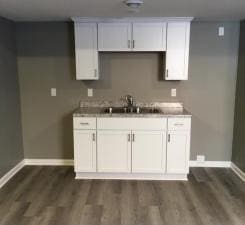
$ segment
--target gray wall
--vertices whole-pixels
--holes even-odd
[[[86,94],[87,88],[95,88],[93,100],[102,99],[115,100],[128,93],[132,94],[140,101],[183,101],[186,107],[193,115],[191,158],[195,159],[197,154],[204,154],[207,160],[230,160],[231,156],[233,127],[234,105],[239,27],[239,23],[221,23],[225,28],[225,37],[218,37],[217,32],[219,23],[213,22],[193,22],[191,28],[190,63],[189,80],[180,82],[166,82],[161,77],[161,67],[164,57],[155,53],[108,53],[100,55],[101,73],[101,80],[89,82],[75,81],[74,42],[72,24],[66,23],[19,23],[17,27],[18,64],[21,93],[21,102],[25,158],[73,158],[72,133],[72,120],[71,113],[78,105],[79,99],[87,99]],[[57,87],[57,97],[50,97],[50,87]],[[170,88],[177,88],[177,98],[170,98]]]
[[[23,159],[22,131],[21,130],[20,102],[19,89],[18,79],[17,72],[17,59],[15,39],[15,25],[11,22],[7,20],[0,18],[0,85],[0,177],[1,177],[14,166]]]
[[[237,84],[236,96],[235,115],[234,128],[233,147],[232,160],[239,168],[245,172],[245,115],[245,88],[244,90],[245,84],[245,21],[243,21],[242,23],[241,21],[240,32],[240,37],[239,58],[238,63]]]

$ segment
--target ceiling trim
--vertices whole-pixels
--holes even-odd
[[[166,22],[177,21],[181,22],[182,21],[189,22],[193,20],[195,18],[193,17],[123,17],[119,18],[111,17],[105,18],[107,17],[72,17],[71,19],[75,22],[85,22],[89,23],[108,22]]]

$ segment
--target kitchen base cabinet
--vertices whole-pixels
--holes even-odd
[[[74,161],[75,171],[78,172],[96,172],[96,130],[74,130]]]
[[[190,139],[191,123],[191,119],[189,118],[169,118],[168,121],[168,130],[167,151],[167,173],[172,174],[181,174],[179,173],[188,174],[189,172],[189,166],[190,144]]]
[[[188,161],[189,156],[188,151],[190,144],[189,138],[190,136],[188,131],[169,131],[168,133],[167,154],[167,173],[174,174],[188,173],[189,172]]]
[[[132,131],[132,172],[135,173],[165,173],[166,149],[166,132],[160,131]]]
[[[97,146],[97,154],[98,172],[104,172],[119,173],[117,172],[126,173],[130,173],[131,171],[131,139],[130,141],[131,132],[129,131],[120,131],[116,130],[108,131],[109,130],[104,131],[98,130]]]
[[[189,171],[190,135],[191,125],[191,118],[186,118],[182,117],[176,118],[118,118],[114,117],[110,118],[75,117],[73,121],[74,129],[74,155],[76,179],[119,179],[142,180],[187,180],[187,175]]]

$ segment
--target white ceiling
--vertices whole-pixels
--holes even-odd
[[[67,20],[71,17],[127,17],[131,16],[150,17],[193,17],[204,20],[239,20],[245,18],[245,0],[144,0],[144,3],[139,13],[129,13],[126,6],[123,4],[123,0],[0,0],[0,16],[19,21],[38,21]]]

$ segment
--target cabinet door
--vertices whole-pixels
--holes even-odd
[[[163,173],[165,172],[166,150],[166,132],[164,131],[132,131],[132,172],[139,173]]]
[[[131,49],[131,24],[129,23],[99,23],[98,26],[98,41],[99,51],[130,51]]]
[[[96,172],[96,130],[74,130],[74,160],[75,172]]]
[[[189,158],[190,138],[190,132],[188,131],[169,131],[168,133],[167,148],[167,173],[178,174],[185,174],[189,172]]]
[[[169,22],[167,26],[167,40],[166,61],[166,70],[165,79],[168,80],[187,80],[188,78],[188,68],[189,50],[189,46],[190,26],[190,22]]]
[[[97,143],[98,149],[97,147],[98,167],[98,172],[108,172],[112,173],[116,172],[129,173],[131,172],[131,143],[130,136],[131,132],[129,131],[123,131],[113,130],[109,131],[99,130],[98,132]]]
[[[75,43],[76,65],[76,79],[79,80],[98,80],[98,60],[97,39],[97,25],[93,23],[75,23]]]
[[[133,23],[133,43],[132,47],[133,51],[165,51],[166,49],[166,23]]]

